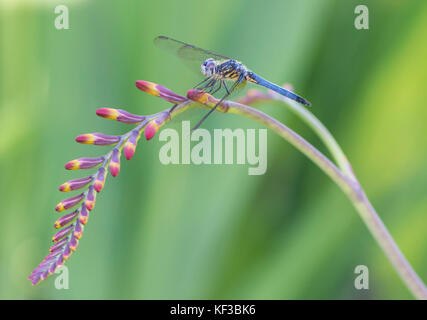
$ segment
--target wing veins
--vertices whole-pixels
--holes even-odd
[[[225,59],[229,60],[230,58],[212,51],[200,48],[172,38],[164,36],[159,36],[153,41],[157,46],[165,50],[170,52],[174,52],[179,57],[186,60],[197,60],[201,62],[209,58],[214,58],[220,60]]]

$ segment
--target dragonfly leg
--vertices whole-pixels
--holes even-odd
[[[215,82],[212,82],[209,88],[210,89],[205,91],[209,93],[212,94],[212,92],[214,89],[217,82],[217,80],[213,81]]]
[[[170,115],[174,109],[178,106],[178,104],[174,104],[169,110],[170,111],[168,111]]]
[[[211,80],[212,77],[206,77],[206,78],[193,87],[195,89],[206,82],[206,81]]]
[[[222,82],[227,93],[228,94],[230,94],[230,92],[224,80],[221,80],[221,82]]]
[[[223,80],[220,80],[219,83],[218,89],[217,87],[214,91],[213,89],[213,92],[210,94],[215,94],[217,92],[222,88]]]
[[[201,84],[205,82],[210,79],[212,80],[202,88],[199,90],[203,90],[209,87],[210,87],[209,91],[207,92],[211,92],[213,89],[217,81],[217,80],[209,78],[206,78],[200,83],[193,88],[195,88]],[[178,104],[174,104],[169,110],[169,114],[176,108]],[[217,88],[214,92],[214,93],[220,89],[221,88],[221,84],[222,80],[220,82],[219,88]]]
[[[244,78],[242,74],[235,82],[231,88],[227,92],[213,108],[195,125],[191,130],[192,131],[193,131],[200,127],[200,126],[209,115],[213,113],[216,109],[230,94],[239,84],[243,82]],[[225,87],[225,82],[223,84]]]
[[[202,87],[197,88],[197,89],[202,90],[204,91],[212,86],[216,81],[215,79],[211,79],[207,84]]]

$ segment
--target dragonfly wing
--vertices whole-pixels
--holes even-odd
[[[155,45],[160,48],[179,57],[187,65],[198,74],[201,75],[201,65],[206,59],[211,58],[218,60],[231,60],[231,58],[225,56],[214,52],[191,45],[181,41],[164,36],[159,36],[154,39]],[[221,81],[217,80],[214,85],[203,90],[208,92],[211,89],[210,93],[216,93],[217,96],[223,96],[226,92],[223,84],[219,90],[217,90]],[[232,92],[230,92],[230,96],[235,96],[245,85],[247,81],[241,81],[238,85],[233,87],[234,83],[226,80],[226,84],[229,89],[233,88]]]
[[[229,93],[228,99],[230,98],[234,98],[240,94],[246,86],[247,82],[246,80],[242,80],[241,82],[230,80],[226,80],[225,83],[230,91]]]
[[[159,36],[154,39],[154,43],[160,48],[176,55],[182,59],[187,60],[193,60],[200,62],[200,64],[208,58],[212,58],[217,60],[230,59],[230,58],[214,52],[191,45],[181,41],[177,40],[164,36]]]

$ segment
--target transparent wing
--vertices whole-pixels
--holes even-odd
[[[231,59],[227,57],[211,51],[200,48],[194,46],[171,38],[164,36],[159,36],[154,39],[155,45],[162,49],[167,51],[176,55],[180,58],[185,60],[196,61],[200,63],[200,64],[204,61],[209,58],[213,58],[217,60]]]
[[[230,58],[226,56],[204,49],[164,36],[159,36],[154,39],[155,45],[160,48],[179,57],[187,65],[195,72],[200,75],[201,74],[200,67],[203,62],[208,58],[212,58],[216,60],[230,60]],[[228,98],[236,96],[245,87],[246,81],[244,81],[240,84],[233,87],[234,81],[227,80],[220,85],[221,81],[215,81],[212,85],[205,87],[212,79],[204,79],[207,81],[203,81],[201,86],[195,86],[204,91],[212,94],[221,99],[230,89]],[[226,90],[224,86],[228,86]]]

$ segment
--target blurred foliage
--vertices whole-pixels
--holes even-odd
[[[282,1],[69,1],[71,30],[56,30],[54,9],[61,1],[22,1],[2,0],[0,7],[0,299],[152,298],[361,299],[412,298],[349,202],[335,185],[307,159],[272,133],[268,137],[268,170],[264,176],[247,176],[247,166],[161,165],[158,159],[159,140],[141,141],[135,157],[129,162],[123,161],[120,177],[108,181],[90,218],[78,250],[67,263],[70,273],[70,290],[55,290],[53,277],[33,288],[26,278],[48,250],[56,216],[53,207],[64,197],[56,189],[63,182],[79,175],[63,170],[64,162],[78,157],[100,154],[99,148],[73,143],[73,137],[86,132],[121,133],[129,127],[95,117],[95,109],[102,106],[122,107],[131,112],[149,114],[168,107],[165,102],[142,93],[135,88],[134,81],[140,79],[160,83],[183,95],[198,79],[178,60],[157,49],[151,41],[156,35],[163,34],[240,59],[256,72],[276,83],[292,82],[296,91],[313,103],[312,111],[332,132],[345,151],[369,197],[408,259],[423,279],[427,280],[427,239],[425,235],[427,220],[427,140],[426,120],[427,82],[427,1],[369,0],[370,29],[359,31],[354,28],[354,9],[361,1],[296,0]],[[318,139],[299,121],[278,105],[260,107],[284,122],[326,153]],[[254,123],[239,117],[213,114],[203,127],[254,128]],[[370,290],[354,290],[354,268],[362,263],[370,269]],[[195,111],[181,118],[196,122],[203,112]]]

